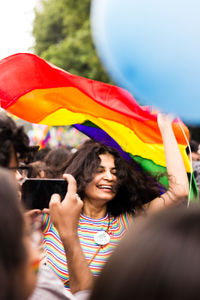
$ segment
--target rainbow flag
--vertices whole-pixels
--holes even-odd
[[[38,149],[41,149],[45,147],[48,143],[48,142],[50,139],[51,138],[50,131],[51,126],[47,126],[44,130],[43,132],[43,136],[42,141],[41,139],[39,146],[41,147]]]
[[[100,82],[73,75],[51,64],[35,55],[26,53],[20,53],[8,57],[0,61],[0,99],[1,107],[13,114],[23,119],[32,123],[43,124],[51,126],[60,125],[73,125],[82,132],[86,134],[97,141],[102,142],[119,150],[126,159],[134,159],[145,169],[152,173],[165,172],[166,168],[164,149],[161,136],[157,122],[157,115],[150,112],[150,109],[139,106],[131,94],[125,90],[121,88]],[[187,143],[178,121],[173,121],[173,129],[189,176],[192,172],[191,166],[185,151]],[[193,177],[192,184],[193,182],[192,197],[198,191]],[[186,126],[182,123],[185,134],[189,141],[189,132]]]

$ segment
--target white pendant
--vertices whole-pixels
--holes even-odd
[[[110,239],[110,237],[108,233],[104,231],[101,231],[97,232],[94,236],[94,241],[99,245],[105,245],[109,243]]]

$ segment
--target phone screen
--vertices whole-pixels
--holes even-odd
[[[24,204],[25,208],[29,210],[32,209],[38,209],[49,208],[49,202],[52,194],[57,193],[61,196],[61,200],[63,200],[67,191],[67,184],[66,180],[62,179],[45,179],[29,178],[23,183],[22,188],[22,201]]]

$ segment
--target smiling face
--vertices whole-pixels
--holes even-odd
[[[83,200],[93,202],[98,201],[98,205],[101,200],[103,206],[106,202],[113,200],[112,199],[115,197],[116,193],[116,184],[117,180],[115,163],[114,158],[111,154],[107,153],[99,155],[100,160],[100,164],[95,175],[94,174],[93,180],[89,183],[87,185],[85,189],[85,196]]]

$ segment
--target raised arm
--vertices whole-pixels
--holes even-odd
[[[155,211],[174,204],[180,200],[178,199],[188,196],[189,191],[189,187],[187,175],[182,156],[180,151],[173,131],[171,122],[169,118],[165,115],[159,114],[158,117],[158,124],[162,137],[164,146],[166,162],[168,178],[169,182],[169,189],[160,197],[156,198],[147,205],[146,204],[146,209],[150,211]]]
[[[63,177],[68,181],[68,190],[66,195],[62,203],[60,200],[60,196],[57,194],[52,195],[49,207],[50,209],[50,214],[52,221],[58,232],[62,241],[66,254],[67,259],[70,282],[70,288],[72,293],[84,290],[90,290],[92,286],[93,277],[86,260],[79,241],[78,232],[77,233],[79,219],[83,203],[76,193],[77,191],[76,182],[73,176],[66,173]]]

